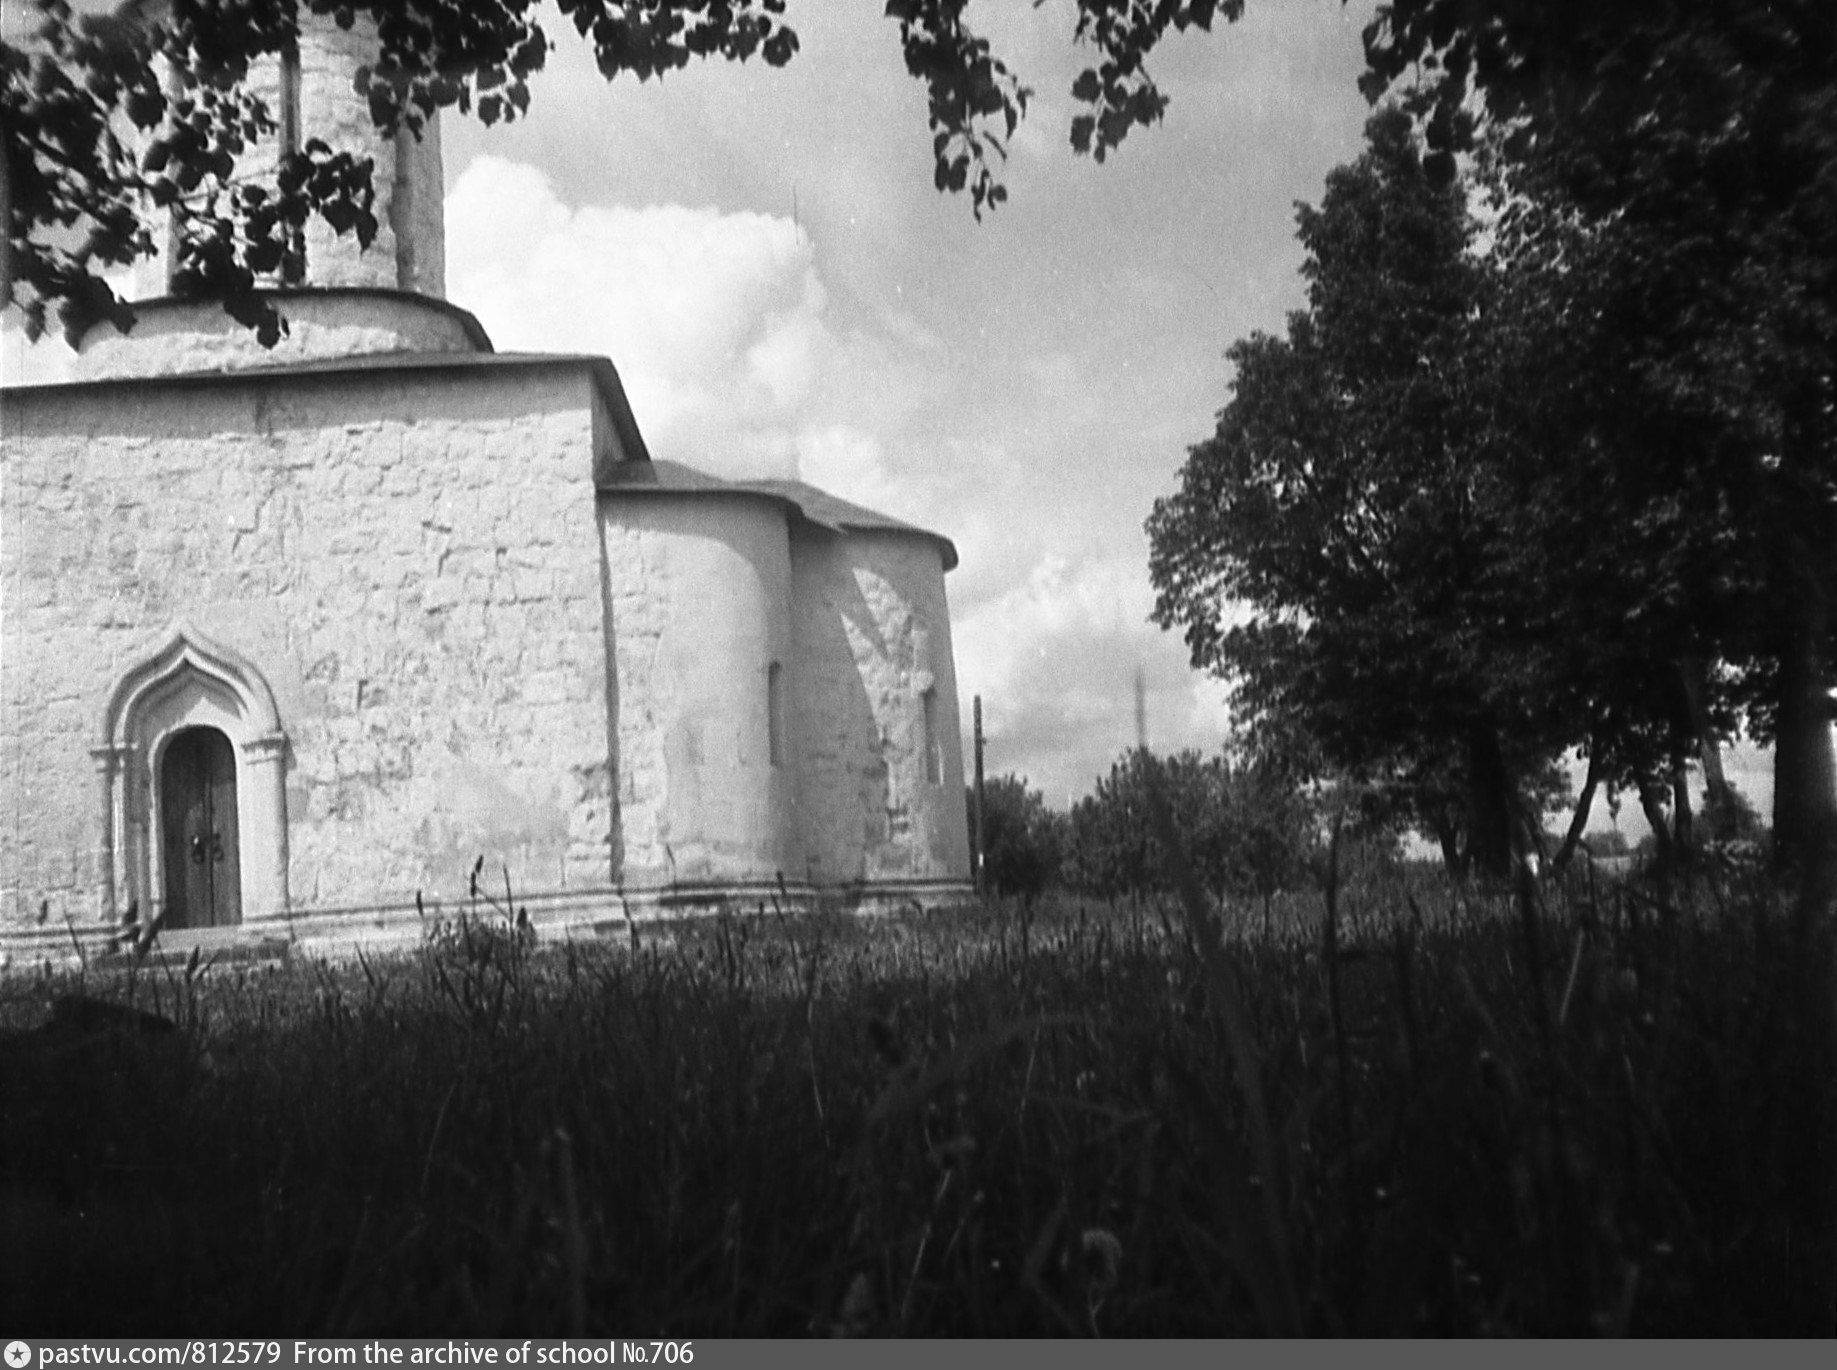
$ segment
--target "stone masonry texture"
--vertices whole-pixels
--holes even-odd
[[[293,902],[310,908],[368,907],[461,888],[474,857],[487,851],[544,888],[610,880],[612,795],[593,508],[590,386],[585,374],[535,369],[510,375],[357,372],[274,384],[255,374],[205,385],[49,389],[6,400],[3,576],[5,631],[0,703],[0,910],[18,920],[49,906],[87,923],[101,887],[96,785],[91,757],[104,701],[122,666],[181,619],[254,663],[274,692],[287,736],[286,793]]]

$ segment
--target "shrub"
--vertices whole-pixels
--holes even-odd
[[[1025,778],[1011,774],[984,781],[982,861],[985,891],[1001,896],[1035,898],[1060,881],[1066,817],[1047,808],[1041,793],[1028,789]],[[976,848],[974,792],[970,792],[968,808],[972,851]]]
[[[1215,757],[1207,759],[1191,749],[1159,761],[1138,748],[1117,762],[1092,795],[1075,806],[1071,814],[1065,879],[1072,889],[1104,897],[1139,892],[1164,892],[1170,888],[1169,863],[1149,819],[1148,767],[1158,765],[1176,831],[1202,881],[1216,894],[1263,898],[1304,886],[1320,839],[1318,815],[1302,790],[1274,766]]]

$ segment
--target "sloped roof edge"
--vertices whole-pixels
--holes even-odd
[[[735,495],[769,499],[787,506],[808,523],[836,532],[857,531],[884,531],[914,535],[928,539],[939,547],[946,572],[955,569],[960,559],[952,542],[942,535],[842,499],[805,482],[785,479],[730,479],[714,476],[674,461],[654,460],[619,464],[600,488],[620,494]]]

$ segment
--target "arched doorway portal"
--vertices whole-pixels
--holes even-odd
[[[215,727],[197,726],[182,729],[167,742],[159,769],[159,802],[164,860],[166,925],[171,928],[195,928],[231,925],[241,922],[241,892],[236,755],[228,737]]]
[[[113,917],[134,902],[169,928],[201,928],[284,917],[288,909],[284,773],[287,749],[273,695],[253,663],[180,623],[125,668],[111,692],[101,719],[101,744],[94,748],[105,846],[103,901]]]

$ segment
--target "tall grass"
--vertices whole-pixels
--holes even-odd
[[[1781,991],[1796,964],[1788,906],[1759,884],[1707,879],[1668,902],[1636,885],[1480,895],[1346,853],[1320,896],[1289,906],[1266,933],[1262,906],[1210,914],[1161,903],[1001,905],[926,918],[732,917],[644,929],[629,942],[535,946],[504,919],[444,924],[417,954],[342,966],[214,967],[6,982],[0,1012],[22,1028],[73,991],[153,1008],[180,1024],[178,1051],[105,1032],[30,1050],[0,1047],[1,1285],[26,1332],[271,1334],[988,1335],[1617,1332],[1690,1334],[1795,1331],[1787,1292],[1799,1229],[1790,1177],[1803,1091],[1831,1091]]]

